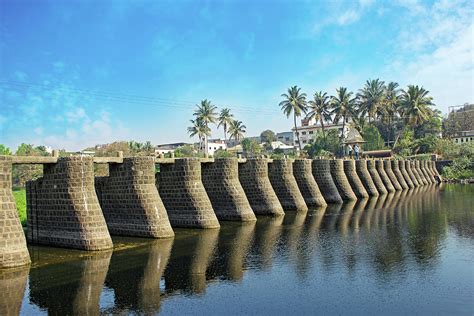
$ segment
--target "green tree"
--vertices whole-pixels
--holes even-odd
[[[230,109],[226,108],[225,108],[221,110],[218,120],[219,122],[217,128],[218,128],[221,126],[223,126],[224,134],[224,143],[227,144],[227,129],[233,120],[233,114],[230,113]]]
[[[320,122],[321,128],[323,135],[325,134],[325,129],[324,122],[331,120],[330,109],[330,98],[326,92],[318,91],[313,96],[313,100],[309,100],[309,111],[306,117],[308,119],[314,118],[315,120]]]
[[[350,117],[357,116],[355,104],[355,98],[352,97],[353,93],[347,91],[347,88],[343,87],[339,87],[341,88],[336,89],[336,96],[332,96],[331,99],[332,114],[334,115],[334,123],[337,124],[342,118],[342,131],[340,135],[340,143],[342,144],[343,140],[345,136],[344,133],[345,127],[347,122]]]
[[[289,118],[291,114],[293,114],[294,124],[298,145],[301,152],[301,144],[299,138],[299,134],[297,128],[297,117],[299,117],[304,113],[306,113],[307,109],[306,94],[301,92],[297,86],[293,86],[288,89],[287,93],[280,95],[285,99],[279,103],[279,105],[284,114]]]
[[[197,154],[195,149],[192,145],[186,144],[187,145],[180,146],[175,149],[174,153],[175,157],[180,158],[189,157],[193,157],[197,156]]]
[[[232,138],[238,142],[244,137],[244,133],[246,133],[246,127],[241,121],[237,120],[232,120],[229,126],[229,131],[230,139],[232,139]]]
[[[360,88],[357,98],[360,108],[363,113],[368,115],[369,121],[369,125],[375,117],[379,109],[383,105],[384,89],[384,81],[380,81],[379,79],[372,80],[368,79],[365,85],[361,90]]]
[[[411,85],[409,85],[407,91],[403,90],[400,99],[400,107],[399,111],[401,116],[404,120],[406,124],[414,128],[418,125],[422,124],[428,120],[433,114],[431,107],[434,105],[432,101],[432,97],[429,96],[429,92],[422,87]]]
[[[11,155],[12,153],[10,149],[11,148],[9,148],[2,144],[0,144],[0,155]]]
[[[204,121],[199,118],[194,119],[196,120],[189,120],[192,124],[192,126],[188,127],[188,134],[192,137],[193,137],[197,135],[199,138],[199,147],[201,151],[205,145],[206,149],[203,150],[204,153],[207,153],[207,144],[204,140],[209,136],[211,135],[211,131],[209,127],[204,123]]]
[[[216,113],[217,107],[212,105],[210,101],[204,98],[199,105],[196,105],[197,109],[195,110],[194,115],[196,117],[196,121],[200,121],[206,128],[208,132],[204,133],[204,141],[205,153],[208,154],[208,137],[211,135],[210,132],[209,124],[216,123],[217,111]]]
[[[397,113],[400,103],[400,91],[398,83],[394,82],[390,82],[384,89],[384,94],[383,101],[381,109],[381,121],[385,128],[388,132],[387,139],[389,145],[394,135],[394,130],[396,118]]]
[[[254,139],[246,138],[244,139],[243,139],[241,143],[244,155],[246,156],[244,157],[253,157],[261,152],[261,148],[259,144]]]
[[[363,132],[364,138],[366,142],[364,145],[364,149],[368,151],[373,150],[378,150],[383,149],[385,148],[384,144],[384,140],[381,135],[377,127],[373,125],[368,125],[370,126],[365,127]]]
[[[276,135],[273,131],[269,130],[264,130],[260,135],[261,142],[269,144],[277,140]]]
[[[328,133],[323,134],[322,131],[315,134],[314,139],[311,143],[305,146],[305,149],[311,159],[319,156],[326,157],[332,157],[336,154],[340,147],[340,143],[338,134],[338,130],[333,129],[326,132]]]

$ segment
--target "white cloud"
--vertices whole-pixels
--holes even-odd
[[[359,20],[361,12],[356,10],[349,10],[345,12],[337,19],[337,21],[339,25],[345,25],[350,24]]]

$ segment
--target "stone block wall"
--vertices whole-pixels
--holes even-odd
[[[429,161],[428,163],[430,168],[435,176],[435,180],[438,182],[441,182],[442,180],[442,179],[438,171],[436,162],[434,161]]]
[[[391,168],[396,178],[402,189],[403,190],[409,189],[409,187],[404,178],[404,177],[399,168],[399,164],[398,160],[391,160]]]
[[[369,195],[363,184],[356,171],[356,169],[355,160],[350,159],[352,160],[344,160],[343,162],[344,172],[348,180],[355,195],[359,198],[367,198],[370,196]]]
[[[29,266],[25,266],[21,268],[12,269],[0,270],[0,315],[7,316],[13,316],[20,315],[22,303],[24,296],[25,289],[29,271]]]
[[[99,250],[113,248],[112,242],[107,227],[94,187],[94,169],[92,157],[69,157],[58,159],[57,164],[48,164],[44,166],[44,177],[27,183],[27,198],[28,228],[27,239],[33,243],[86,250]]]
[[[385,187],[389,193],[395,192],[396,190],[391,181],[389,177],[385,171],[384,166],[384,162],[381,160],[376,160],[375,163],[376,165],[376,169]]]
[[[402,189],[402,187],[398,181],[398,180],[392,169],[391,161],[389,160],[383,160],[384,168],[385,172],[389,178],[396,191],[401,191]]]
[[[406,169],[406,161],[404,160],[397,160],[400,172],[403,177],[405,181],[405,182],[410,189],[414,188],[415,186],[408,173]]]
[[[405,168],[411,179],[415,187],[419,187],[421,185],[419,181],[418,182],[418,177],[415,173],[413,169],[412,161],[406,160],[405,163]]]
[[[430,184],[434,183],[434,181],[431,175],[428,171],[426,167],[427,165],[427,161],[423,161],[425,160],[421,161],[420,162],[420,168],[425,177],[426,181],[427,179],[428,184]]]
[[[269,178],[272,186],[282,206],[285,211],[307,211],[308,208],[300,191],[299,190],[296,180],[293,174],[293,162],[288,159],[278,159],[269,164],[268,167]]]
[[[331,174],[329,160],[321,159],[317,159],[312,161],[312,170],[314,178],[317,183],[324,198],[327,203],[343,203],[342,197],[341,197],[335,184]]]
[[[159,238],[165,238],[175,236],[169,221],[168,216],[155,184],[155,166],[153,157],[135,157],[131,158],[124,158],[123,163],[111,163],[109,167],[109,177],[96,177],[95,186],[98,198],[110,233],[114,235],[137,236]]]
[[[342,199],[347,201],[348,200],[356,200],[357,198],[351,187],[351,186],[344,172],[344,164],[342,159],[336,159],[334,160],[330,160],[330,171],[334,182]]]
[[[376,168],[376,161],[372,160],[367,160],[367,168],[371,177],[372,180],[378,191],[380,195],[383,195],[388,193],[388,191],[383,182]]]
[[[0,269],[26,265],[30,263],[30,259],[26,244],[25,236],[19,219],[14,197],[12,191],[12,180],[11,176],[12,170],[12,162],[10,157],[6,156],[0,156]]]
[[[239,163],[239,180],[244,190],[248,200],[253,210],[256,215],[268,215],[277,216],[284,215],[284,210],[270,182],[268,175],[268,160],[263,158],[252,158],[243,163]]]
[[[433,172],[430,167],[430,162],[432,161],[423,161],[423,167],[427,174],[429,178],[431,183],[436,183],[436,176]]]
[[[173,164],[160,164],[160,172],[156,175],[158,190],[168,214],[170,222],[173,227],[212,228],[218,228],[220,225],[214,211],[201,179],[201,164],[198,159],[186,158],[181,159],[176,159]]]
[[[320,190],[318,185],[315,180],[312,173],[312,160],[308,159],[296,159],[293,163],[293,173],[297,183],[299,189],[303,197],[305,202],[308,207],[319,207],[326,206],[327,204]]]
[[[243,221],[255,221],[256,217],[245,194],[244,190],[239,182],[238,169],[238,163],[237,158],[220,158],[211,163],[204,163],[201,165],[202,171],[202,181],[218,220]]]
[[[420,168],[420,161],[416,160],[415,160],[413,161],[412,162],[412,168],[414,171],[418,176],[417,181],[419,177],[419,182],[423,185],[427,185],[428,183],[428,182],[425,178],[425,177]]]
[[[355,161],[355,165],[357,174],[358,175],[361,182],[365,188],[369,196],[379,196],[379,192],[368,170],[367,164],[367,160],[363,159],[360,159]]]

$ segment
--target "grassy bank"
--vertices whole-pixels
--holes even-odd
[[[22,225],[26,227],[26,193],[25,189],[15,189],[14,188],[13,193],[16,203],[16,207],[18,211],[19,217]]]

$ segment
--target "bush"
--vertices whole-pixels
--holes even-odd
[[[26,193],[25,189],[14,189],[13,191],[14,199],[15,197],[16,206],[18,213],[22,226],[26,226],[27,217],[26,214]]]
[[[198,156],[198,154],[194,147],[195,146],[189,145],[182,145],[184,146],[180,146],[175,149],[174,154],[176,158],[194,157]]]
[[[227,151],[225,150],[220,150],[222,149],[215,151],[213,156],[215,157],[213,158],[228,158],[235,157],[235,154]]]
[[[454,159],[452,165],[444,167],[442,173],[443,176],[448,179],[465,179],[474,178],[474,174],[473,161],[468,157],[461,157]]]
[[[385,149],[386,148],[384,145],[384,140],[377,127],[373,125],[369,125],[363,129],[364,140],[367,142],[364,145],[364,150],[368,151],[375,150]]]
[[[324,136],[322,132],[317,132],[314,137],[314,139],[312,143],[305,146],[304,150],[308,153],[309,157],[312,158],[321,156],[328,157],[328,156],[333,157],[339,151],[340,147],[340,143],[338,134],[338,130],[328,130]]]

